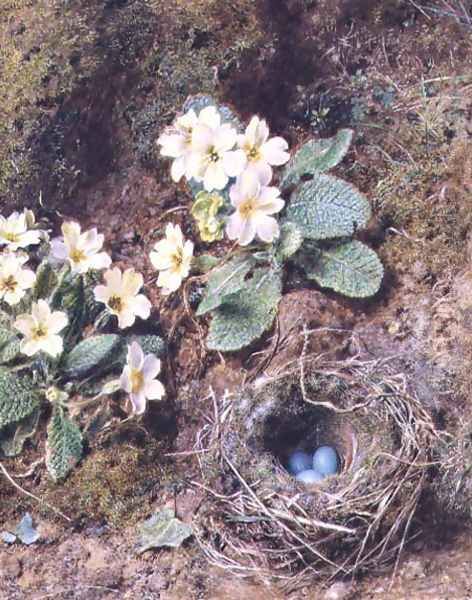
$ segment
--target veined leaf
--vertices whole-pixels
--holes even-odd
[[[276,258],[282,262],[294,255],[300,248],[303,242],[303,237],[299,228],[296,224],[286,220],[280,227],[280,236],[276,243]]]
[[[287,164],[282,174],[280,187],[285,187],[297,183],[303,175],[313,175],[324,172],[335,166],[343,159],[347,152],[351,143],[353,135],[353,130],[349,129],[341,129],[334,137],[325,139],[311,140],[302,145]]]
[[[51,420],[48,426],[48,437],[46,447],[46,466],[49,473],[56,482],[65,477],[78,462],[82,456],[83,446],[82,435],[78,427],[70,420],[65,416],[63,407],[55,406]]]
[[[62,372],[67,376],[71,378],[78,379],[88,376],[95,370],[97,374],[105,367],[112,363],[116,355],[120,353],[122,343],[122,339],[119,335],[111,334],[104,334],[89,337],[77,344],[66,356],[62,366]]]
[[[57,284],[58,280],[57,273],[47,260],[43,260],[38,267],[36,271],[36,277],[33,289],[33,300],[36,301],[39,299],[47,299]]]
[[[36,407],[40,405],[40,395],[31,378],[25,376],[21,377],[11,373],[4,369],[0,369],[0,429],[6,426],[20,421],[32,413]]]
[[[13,423],[3,428],[0,434],[0,447],[5,455],[8,457],[14,457],[21,453],[26,440],[34,434],[37,428],[40,412],[39,407],[36,407],[29,415],[17,423]]]
[[[297,225],[305,238],[320,240],[353,235],[357,229],[365,228],[370,218],[371,210],[367,198],[351,184],[330,175],[320,175],[309,181],[302,183],[295,191],[288,205],[286,213],[287,219]]]
[[[138,538],[137,553],[140,554],[152,548],[169,547],[175,548],[180,546],[185,540],[193,534],[192,528],[175,517],[174,511],[169,508],[164,508],[163,510],[153,515],[139,526],[138,531]]]

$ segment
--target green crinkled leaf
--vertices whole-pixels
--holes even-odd
[[[302,145],[287,164],[282,174],[280,187],[285,187],[297,183],[303,175],[313,175],[324,172],[335,166],[343,159],[347,152],[351,143],[353,135],[353,130],[349,129],[341,129],[334,137],[325,139],[311,140]]]
[[[83,446],[83,439],[79,428],[65,416],[63,408],[59,406],[55,406],[51,420],[48,426],[48,436],[46,446],[46,467],[52,478],[56,481],[63,479],[78,462],[82,456]]]
[[[207,341],[207,347],[211,350],[216,350],[224,352],[236,351],[248,345],[261,336],[264,332],[270,328],[276,315],[277,307],[281,294],[282,281],[280,272],[263,268],[255,270],[252,280],[246,282],[243,288],[238,292],[224,298],[224,303],[213,312],[213,316],[210,326]]]
[[[63,311],[68,315],[69,322],[67,327],[61,333],[64,339],[64,347],[66,351],[72,348],[80,337],[86,321],[86,303],[84,282],[82,276],[68,272],[59,278],[59,282],[52,294],[51,299],[51,309]]]
[[[160,336],[156,335],[135,335],[127,337],[127,345],[135,341],[140,345],[145,355],[148,354],[154,354],[158,357],[162,357],[164,355],[166,347],[165,342]]]
[[[309,181],[302,183],[295,191],[288,205],[286,215],[288,219],[298,225],[303,236],[311,239],[320,240],[353,235],[357,229],[365,228],[370,218],[371,210],[367,198],[351,184],[330,175],[320,175]]]
[[[176,518],[173,509],[166,508],[161,511],[153,515],[138,526],[138,541],[136,551],[140,554],[152,548],[170,547],[175,548],[180,547],[183,542],[188,538],[193,535],[192,527]]]
[[[0,433],[0,447],[5,455],[8,457],[14,457],[21,453],[26,440],[33,435],[36,431],[39,419],[40,412],[39,408],[35,408],[32,413],[17,423],[13,423],[3,428]]]
[[[40,405],[40,396],[31,378],[25,376],[21,377],[10,373],[5,370],[0,370],[0,429],[6,426],[20,421],[32,413],[36,407]]]
[[[77,344],[66,357],[62,365],[62,371],[65,376],[76,379],[88,376],[95,370],[97,375],[102,369],[102,367],[107,367],[113,362],[116,355],[120,353],[121,349],[122,339],[119,335],[111,334],[103,334],[89,337]]]
[[[345,241],[325,248],[314,249],[312,255],[304,251],[300,257],[300,261],[306,272],[308,279],[314,279],[320,286],[330,288],[349,297],[360,298],[372,296],[379,290],[384,272],[382,264],[374,251],[358,240]]]
[[[20,353],[20,341],[17,335],[9,328],[0,326],[0,364],[5,364],[10,362],[14,360]]]
[[[298,226],[290,221],[285,221],[280,227],[280,235],[276,245],[276,255],[277,259],[283,262],[296,253],[300,248],[303,242],[303,237]]]
[[[241,254],[234,257],[221,267],[213,270],[210,274],[204,296],[197,309],[196,315],[200,316],[216,308],[222,304],[226,296],[233,294],[243,288],[246,276],[253,267],[256,261],[252,255],[247,255]]]
[[[207,273],[212,269],[217,266],[221,259],[209,254],[203,254],[193,259],[192,267],[194,271],[201,273]]]
[[[43,260],[38,267],[36,271],[36,277],[32,292],[33,301],[40,299],[47,299],[57,284],[58,280],[56,271],[47,260]]]

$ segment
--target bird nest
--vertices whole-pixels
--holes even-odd
[[[273,378],[260,379],[237,394],[214,400],[214,413],[206,427],[199,433],[198,452],[203,484],[197,484],[206,491],[198,537],[201,547],[212,563],[238,574],[282,578],[290,588],[308,584],[313,580],[345,576],[367,569],[378,568],[399,557],[402,547],[411,534],[410,526],[427,479],[431,449],[435,431],[432,421],[417,399],[409,391],[404,376],[392,373],[382,361],[324,361],[319,357],[289,373]],[[308,485],[298,482],[285,468],[289,454],[295,449],[312,449],[322,445],[336,446],[340,460],[340,472],[316,484]]]

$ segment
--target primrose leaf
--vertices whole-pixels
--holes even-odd
[[[260,337],[272,324],[277,311],[277,306],[281,296],[282,281],[280,272],[263,268],[254,271],[252,279],[246,282],[243,288],[235,293],[225,297],[223,302],[213,313],[213,317],[210,326],[207,341],[207,347],[211,350],[226,352],[239,350]]]
[[[33,289],[33,300],[36,301],[39,299],[47,299],[57,285],[58,279],[56,271],[47,260],[43,260],[38,267],[36,271],[36,277]]]
[[[208,272],[217,266],[221,259],[209,254],[203,254],[194,258],[192,265],[193,270],[200,273],[206,273]]]
[[[140,345],[142,349],[144,354],[154,354],[158,358],[163,356],[165,352],[166,346],[164,340],[160,336],[156,335],[133,335],[126,339],[128,345],[135,341]]]
[[[314,140],[310,140],[300,147],[285,167],[281,177],[281,182],[280,187],[287,187],[298,182],[304,175],[313,175],[324,172],[335,166],[343,159],[347,152],[351,143],[353,135],[353,130],[349,129],[342,129],[332,138]]]
[[[17,423],[13,423],[3,428],[0,434],[0,447],[7,458],[19,455],[22,451],[25,441],[35,433],[39,420],[40,411],[37,406],[30,414]]]
[[[282,262],[294,255],[300,248],[303,242],[303,237],[299,228],[296,224],[289,221],[283,222],[280,227],[280,235],[276,243],[276,257]]]
[[[10,362],[14,360],[20,353],[20,341],[18,336],[11,330],[5,327],[0,327],[0,364],[5,364]]]
[[[32,413],[40,403],[40,399],[39,394],[31,378],[24,376],[20,377],[3,369],[0,372],[0,430],[4,427],[20,421]]]
[[[119,335],[111,334],[104,334],[89,337],[77,344],[65,358],[62,367],[62,372],[68,377],[78,379],[90,375],[94,370],[97,374],[109,365],[120,351],[122,339]]]
[[[226,297],[237,292],[243,288],[245,284],[245,279],[249,272],[254,266],[256,262],[252,255],[239,254],[220,267],[211,271],[208,281],[204,296],[197,309],[196,315],[201,316],[209,311],[214,309],[221,305]]]
[[[63,277],[59,281],[51,295],[51,309],[65,312],[69,320],[67,328],[63,331],[64,343],[64,347],[66,351],[74,346],[81,334],[86,321],[86,303],[84,281],[82,275],[73,274],[69,272]]]
[[[313,179],[303,183],[296,189],[288,205],[286,213],[287,220],[294,222],[299,228],[302,234],[306,238],[318,240],[349,236],[353,235],[357,229],[365,228],[371,216],[371,211],[369,203],[366,197],[352,185],[342,180],[329,175],[319,175]]]
[[[308,278],[316,281],[320,286],[330,288],[349,297],[358,298],[365,298],[373,295],[379,290],[383,276],[383,267],[376,253],[358,240],[350,241],[337,243],[325,248],[316,248],[309,254],[305,251],[301,253],[300,262],[306,273]]]
[[[138,542],[136,552],[140,554],[152,548],[169,547],[175,548],[180,546],[188,538],[193,535],[192,527],[176,518],[173,509],[166,508],[161,511],[153,515],[139,526],[138,531]]]
[[[51,420],[48,426],[48,437],[46,445],[46,465],[47,469],[54,481],[62,480],[78,462],[82,456],[83,446],[83,439],[79,428],[65,416],[63,408],[59,406],[55,406]]]

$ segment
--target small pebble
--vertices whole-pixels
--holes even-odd
[[[317,471],[312,469],[308,469],[298,473],[296,476],[297,480],[307,484],[317,483],[323,479],[323,475]]]
[[[338,472],[339,464],[338,456],[336,450],[330,446],[320,446],[315,452],[313,456],[313,469],[325,476],[336,474]]]
[[[296,451],[290,455],[288,462],[288,470],[292,475],[296,475],[303,471],[312,469],[312,457],[307,453],[300,451]]]

